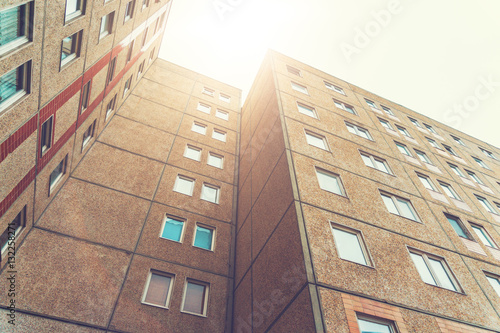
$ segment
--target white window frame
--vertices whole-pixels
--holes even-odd
[[[130,75],[130,76],[126,81],[124,85],[123,96],[124,97],[131,88],[132,80],[133,79],[133,75]]]
[[[465,178],[465,176],[462,171],[459,167],[453,164],[449,163],[448,164],[449,166],[457,176],[464,178]]]
[[[435,192],[439,192],[436,188],[431,179],[426,175],[416,172],[417,176],[420,180],[423,186],[428,190],[434,191]]]
[[[212,138],[222,142],[226,142],[227,138],[227,133],[221,130],[214,128],[212,134]],[[219,135],[220,137],[220,138],[218,137]]]
[[[200,199],[202,200],[216,204],[219,204],[220,198],[220,187],[212,184],[206,183],[204,182],[202,185],[202,191],[201,189]],[[205,190],[206,188],[210,188],[216,191],[216,194],[215,201],[208,200],[208,199],[205,194]]]
[[[314,107],[312,107],[300,102],[297,102],[297,108],[298,112],[305,115],[313,118],[318,119],[318,116],[316,111]]]
[[[207,104],[202,102],[198,102],[197,110],[204,113],[209,114],[211,113],[211,106]]]
[[[344,260],[365,266],[373,267],[373,262],[363,237],[361,230],[353,229],[330,221],[330,227],[336,248],[338,256],[340,259]],[[348,255],[342,255],[342,251],[339,245],[340,241],[337,238],[334,230],[338,230],[338,231],[351,234],[356,236],[358,243],[359,249],[363,255],[364,263],[356,261],[351,258],[348,258]]]
[[[301,72],[301,70],[291,66],[290,65],[286,65],[287,69],[288,72],[294,75],[296,75],[300,77],[302,77]]]
[[[419,217],[417,213],[410,200],[394,195],[384,191],[380,191],[380,193],[383,199],[383,197],[390,198],[397,212],[392,212],[387,205],[384,200],[383,200],[384,204],[384,205],[391,214],[397,215],[410,220],[417,222],[421,222]],[[401,200],[407,203],[407,207],[408,207],[413,216],[413,218],[403,215],[402,214],[403,209],[402,211],[400,204]]]
[[[26,95],[30,94],[31,90],[31,68],[32,62],[31,60],[2,75],[2,77],[7,75],[14,71],[16,76],[16,92],[10,96],[5,100],[0,102],[0,114],[12,106]]]
[[[82,89],[81,96],[80,113],[82,113],[87,109],[90,104],[90,99],[91,89],[92,79],[91,79],[83,85]]]
[[[438,134],[437,133],[432,126],[424,123],[423,124],[427,130],[430,130],[428,131],[434,134]]]
[[[489,170],[489,167],[480,159],[476,157],[472,156],[472,157],[479,166],[481,166],[481,167]]]
[[[40,127],[40,157],[41,157],[52,147],[53,133],[54,124],[53,123],[54,116],[52,114]]]
[[[319,187],[323,190],[334,194],[346,197],[346,192],[341,179],[340,175],[334,173],[319,167],[315,167],[316,176],[318,183]],[[337,185],[338,189],[338,191],[329,189],[328,186],[321,181],[320,174],[329,178],[334,179]]]
[[[195,184],[195,179],[185,176],[178,174],[175,181],[174,185],[173,190],[174,191],[181,194],[189,196],[192,196]],[[181,180],[187,182],[185,181],[190,182],[190,188],[188,192],[187,190],[188,193],[183,192],[178,188],[182,185],[179,185]]]
[[[384,318],[382,318],[371,316],[366,315],[362,313],[358,313],[356,314],[358,326],[360,327],[360,331],[361,331],[361,327],[360,322],[368,322],[376,324],[387,327],[390,333],[398,333],[399,331],[397,330],[395,322],[392,321]]]
[[[100,40],[112,34],[113,33],[113,29],[114,21],[115,11],[113,11],[101,17],[101,21],[99,33],[99,40]]]
[[[459,201],[463,201],[450,184],[443,182],[438,180],[438,182],[441,187],[446,195],[451,198]]]
[[[376,102],[374,102],[370,100],[365,98],[365,101],[370,108],[374,109],[379,110],[379,109],[375,103]]]
[[[17,38],[1,46],[0,47],[0,56],[5,55],[14,50],[32,41],[32,37],[34,17],[34,0],[26,3],[3,9],[0,12],[17,8],[18,12],[21,11],[24,18],[23,24],[18,26],[21,30],[21,34],[16,33]]]
[[[151,269],[149,272],[143,292],[141,299],[141,303],[144,304],[151,306],[167,309],[169,309],[171,297],[175,279],[175,275],[170,273],[163,272]],[[149,287],[151,279],[153,274],[170,278],[170,282],[168,287],[168,291],[165,305],[163,306],[157,304],[151,303],[145,301]]]
[[[367,129],[366,131],[366,129],[345,121],[345,124],[349,132],[356,135],[368,140],[373,141],[373,139],[371,135]],[[361,134],[359,133],[366,133],[366,137]],[[350,127],[354,132],[349,131]]]
[[[65,23],[66,23],[76,18],[84,15],[85,11],[85,0],[76,0],[77,6],[76,5],[77,9],[74,12],[70,13],[66,12],[68,11],[68,0],[66,0],[65,13]]]
[[[209,96],[214,97],[215,92],[216,91],[212,89],[207,87],[203,87],[202,93]]]
[[[143,60],[139,66],[138,69],[137,78],[138,80],[144,71],[145,63],[145,61],[147,60]]]
[[[480,147],[478,147],[486,156],[493,159],[498,160],[498,159],[492,152]]]
[[[327,141],[325,136],[306,130],[305,129],[306,142],[310,145],[317,148],[327,151],[330,151],[329,148]],[[323,142],[323,146],[319,146],[315,144],[312,144],[315,142],[310,140],[310,138],[314,138],[322,141]]]
[[[459,217],[449,214],[446,213],[444,214],[451,226],[460,238],[464,238],[469,240],[471,241],[475,241],[471,234]],[[465,237],[458,232],[457,232],[455,228],[449,220],[451,220],[450,219],[454,221],[465,236]]]
[[[394,112],[388,107],[387,107],[383,105],[381,105],[382,110],[387,114],[393,116],[395,116]]]
[[[114,97],[110,100],[109,101],[107,105],[106,110],[105,120],[107,120],[109,117],[115,110],[116,101],[117,97],[117,93],[115,93]]]
[[[230,103],[231,99],[231,96],[228,95],[223,93],[219,93],[219,99],[227,103]]]
[[[435,140],[425,137],[427,141],[428,141],[431,146],[437,149],[441,149]]]
[[[199,161],[201,160],[202,149],[189,144],[187,144],[183,155],[185,157],[192,160]],[[197,155],[196,158],[192,158],[196,156],[189,156],[195,154],[195,151]]]
[[[83,134],[82,144],[82,148],[81,150],[82,152],[89,143],[94,136],[96,123],[96,120],[94,120],[90,126],[88,128]]]
[[[484,184],[480,178],[473,172],[468,170],[465,170],[466,172],[472,180],[478,184],[483,185],[484,185]]]
[[[386,120],[381,118],[378,118],[379,121],[383,127],[390,130],[394,130],[392,126],[389,121]]]
[[[325,87],[329,89],[334,91],[343,95],[346,95],[343,89],[342,88],[330,83],[331,82],[324,81]]]
[[[492,273],[486,272],[483,271],[488,281],[491,285],[492,288],[498,295],[500,298],[500,276],[497,275]],[[497,283],[498,285],[497,287],[494,283]],[[496,280],[496,282],[495,282],[491,280]]]
[[[210,288],[210,284],[206,282],[201,281],[188,278],[186,278],[186,280],[184,284],[182,301],[181,306],[181,312],[203,317],[207,317],[207,313],[208,303]],[[203,298],[202,303],[203,310],[201,314],[188,311],[184,309],[185,302],[188,283],[190,283],[205,286]]]
[[[222,110],[221,110],[218,108],[217,107],[215,114],[215,116],[223,120],[228,121],[229,119],[229,112]]]
[[[9,246],[9,239],[12,235],[16,237],[18,237],[24,229],[26,225],[26,221],[27,217],[26,212],[26,204],[12,221],[7,226],[4,230],[2,234],[5,238],[5,242],[4,244],[0,244],[0,256],[3,256]],[[13,222],[17,220],[18,219],[20,220],[19,224],[13,232],[12,229]]]
[[[143,10],[149,6],[149,0],[143,0],[142,7],[141,11],[142,10]]]
[[[202,135],[206,135],[207,127],[207,125],[194,121],[192,127],[191,126],[191,131]],[[194,129],[197,128],[203,128],[203,132]]]
[[[447,145],[443,144],[443,148],[449,153],[453,156],[459,157],[459,155],[454,151],[452,147]]]
[[[106,80],[106,84],[107,84],[111,83],[114,77],[114,73],[116,68],[117,56],[115,56],[110,62],[108,66],[108,71]]]
[[[207,165],[209,165],[216,168],[221,169],[223,169],[224,161],[224,156],[211,152],[208,153],[207,161]],[[220,166],[210,163],[211,158],[214,158],[220,160]]]
[[[358,115],[357,114],[355,110],[351,105],[347,104],[344,103],[338,100],[334,99],[333,100],[333,101],[336,107],[350,113],[354,115]]]
[[[134,15],[135,5],[135,0],[131,0],[126,3],[124,19],[124,22],[126,22],[131,19],[132,19]]]
[[[367,153],[360,151],[360,154],[364,163],[366,166],[377,170],[388,174],[393,175],[393,173],[386,160]],[[364,157],[370,160],[370,165],[368,165],[363,157]],[[384,169],[379,168],[379,163],[383,165],[384,165]]]
[[[398,142],[395,141],[395,143],[399,152],[404,155],[406,155],[412,157],[414,157],[413,156],[407,146]],[[405,151],[406,152],[401,151],[401,149]]]
[[[418,121],[419,120],[413,119],[415,118],[408,117],[411,123],[415,126],[421,128],[423,128]]]
[[[422,162],[428,164],[433,165],[433,164],[429,158],[426,153],[416,149],[414,149],[414,150],[416,154]]]
[[[291,85],[293,90],[300,92],[304,94],[309,95],[307,87],[292,81],[291,80]]]
[[[487,198],[474,194],[477,199],[481,204],[481,206],[489,212],[493,214],[497,214],[498,216],[498,213],[492,205]]]
[[[53,192],[56,187],[57,188],[65,174],[66,174],[67,168],[67,163],[68,155],[66,155],[56,167],[52,172],[49,177],[49,197]],[[51,181],[51,177],[55,170],[58,169],[61,164],[62,164],[62,170],[53,181]]]
[[[450,135],[454,141],[458,143],[458,144],[463,146],[466,147],[465,143],[461,140],[461,138],[451,135]]]
[[[397,130],[404,136],[409,137],[407,138],[412,138],[412,137],[406,128],[405,128],[401,126],[396,125]]]
[[[498,245],[488,232],[483,226],[469,221],[469,223],[477,237],[485,246],[492,248],[498,249]]]

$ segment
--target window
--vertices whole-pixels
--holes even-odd
[[[481,197],[477,195],[475,195],[478,200],[483,207],[489,212],[494,214],[498,214],[497,213],[489,201],[485,198]]]
[[[451,134],[452,139],[454,140],[459,144],[463,146],[466,146],[463,141],[459,138],[455,136],[452,136]]]
[[[202,93],[210,96],[213,97],[215,92],[214,90],[206,87],[204,87],[202,91]]]
[[[223,160],[224,160],[223,156],[210,152],[209,153],[207,161],[207,164],[214,167],[221,169],[223,169]]]
[[[90,94],[91,80],[87,82],[83,87],[81,95],[81,107],[80,112],[82,112],[87,108],[89,104]]]
[[[391,174],[390,168],[385,160],[365,153],[360,153],[363,161],[365,165],[386,173]]]
[[[142,3],[142,10],[143,10],[149,6],[149,0],[143,0]]]
[[[295,75],[300,76],[301,76],[301,73],[299,69],[292,67],[288,65],[286,65],[287,69],[288,72]]]
[[[358,315],[358,323],[359,329],[361,333],[395,333],[397,332],[393,323],[387,320],[377,318],[373,317],[363,316]]]
[[[221,93],[219,95],[219,99],[227,103],[231,103],[230,102],[231,97],[228,95]]]
[[[88,144],[91,140],[94,135],[96,120],[94,120],[94,121],[83,134],[82,145],[82,151]]]
[[[5,110],[26,95],[30,93],[31,73],[31,61],[29,61],[24,64],[6,73],[0,77],[0,112]]]
[[[414,263],[421,278],[425,283],[441,287],[455,291],[459,291],[458,285],[444,259],[433,255],[411,250],[410,253],[411,258]]]
[[[192,196],[194,185],[195,180],[184,176],[178,175],[175,182],[173,190],[179,193],[186,194],[184,195]]]
[[[123,97],[124,96],[125,96],[128,91],[130,90],[132,82],[132,74],[127,80],[124,85]]]
[[[455,165],[448,163],[448,164],[455,174],[459,176],[460,177],[465,177],[462,171]]]
[[[108,119],[108,118],[114,110],[115,108],[115,106],[117,95],[116,93],[113,98],[108,102],[106,109],[106,119]]]
[[[485,229],[485,228],[481,226],[476,224],[470,223],[471,226],[473,230],[478,237],[485,246],[488,246],[494,248],[498,248],[498,247],[491,237]]]
[[[436,191],[436,189],[432,182],[429,178],[429,177],[422,174],[417,173],[417,175],[420,180],[426,189],[434,191]]]
[[[492,274],[486,274],[486,277],[495,291],[498,295],[500,298],[500,277],[497,276]]]
[[[414,149],[417,155],[420,159],[423,162],[428,164],[432,164],[430,160],[426,154],[424,152]]]
[[[448,151],[452,156],[456,156],[458,157],[457,153],[449,146],[443,144],[443,146],[447,152]]]
[[[225,142],[226,142],[226,133],[217,129],[214,129],[212,134],[212,138],[213,138],[220,141]]]
[[[111,34],[112,32],[114,17],[115,12],[112,12],[102,17],[101,20],[100,30],[99,39],[101,39]]]
[[[65,19],[66,22],[80,16],[84,14],[84,9],[85,3],[84,5],[85,0],[66,0]]]
[[[472,156],[472,157],[476,162],[479,165],[484,168],[489,169],[487,165],[480,159]]]
[[[114,75],[114,73],[116,65],[117,57],[114,57],[110,62],[109,64],[107,76],[107,84],[111,83],[113,79]]]
[[[474,172],[467,170],[466,171],[467,173],[474,181],[475,182],[482,185],[484,184],[481,180]]]
[[[329,150],[328,149],[326,141],[326,138],[323,136],[306,131],[305,133],[306,137],[306,140],[308,144],[325,150]]]
[[[211,107],[208,105],[201,102],[199,102],[197,108],[197,110],[205,113],[210,114],[211,110]]]
[[[207,307],[208,299],[209,285],[205,283],[187,279],[184,288],[184,292],[182,304],[182,312],[190,313],[197,315],[206,316]]]
[[[432,133],[437,134],[435,130],[434,130],[432,126],[429,125],[424,123],[424,126]]]
[[[178,242],[182,242],[183,233],[184,227],[184,221],[180,219],[176,218],[172,218],[168,216],[165,216],[160,236],[162,238]]]
[[[202,186],[201,197],[201,199],[207,201],[218,204],[219,202],[219,187],[211,184],[204,183]]]
[[[334,103],[337,108],[344,110],[352,114],[356,115],[356,113],[353,107],[349,105],[334,99]]]
[[[66,172],[67,156],[67,154],[56,167],[52,172],[50,175],[49,184],[49,196],[57,185],[58,185],[60,181]]]
[[[301,85],[294,82],[291,82],[291,85],[293,89],[299,92],[306,94],[308,94],[308,91],[306,87]]]
[[[53,120],[53,116],[50,117],[44,122],[41,127],[40,142],[41,152],[41,156],[51,147],[52,143],[52,136]]]
[[[366,99],[365,98],[366,103],[372,108],[374,109],[378,109],[378,108],[374,102],[370,100]]]
[[[381,193],[382,198],[389,212],[415,221],[419,221],[416,213],[413,208],[410,201],[390,194],[385,193]]]
[[[60,67],[61,69],[66,65],[80,56],[81,39],[82,31],[81,31],[74,34],[63,39],[61,45],[61,56]]]
[[[449,197],[458,200],[462,201],[461,200],[457,193],[454,190],[451,185],[445,183],[440,181],[438,181],[443,190]]]
[[[459,218],[451,215],[445,214],[446,217],[449,222],[457,234],[461,237],[467,239],[472,240],[472,238],[467,230]]]
[[[395,116],[392,110],[389,108],[382,105],[381,106],[385,113],[389,114],[387,115]]]
[[[157,271],[151,270],[148,277],[146,284],[144,293],[142,299],[142,303],[165,308],[168,308],[170,300],[171,292],[174,276],[169,274]]]
[[[411,138],[411,136],[408,131],[404,128],[396,125],[396,127],[401,134],[407,137]]]
[[[158,30],[160,18],[157,18],[155,22],[155,25],[153,35],[156,34],[156,33]]]
[[[132,40],[129,45],[128,48],[127,56],[126,61],[127,64],[132,58],[134,44],[135,40]]]
[[[331,90],[333,90],[343,95],[346,95],[343,89],[342,88],[332,84],[326,81],[324,81],[325,87]]]
[[[193,246],[212,251],[213,247],[214,229],[197,224],[196,227],[196,231]]]
[[[493,159],[498,160],[498,158],[491,152],[484,149],[480,147],[478,148],[487,156]]]
[[[382,126],[386,128],[386,129],[393,130],[393,129],[389,122],[385,120],[378,118]]]
[[[403,154],[408,156],[412,156],[410,152],[406,146],[402,144],[396,142],[396,145],[399,151]]]
[[[322,169],[316,168],[316,174],[319,184],[320,188],[326,191],[340,195],[345,196],[342,184],[341,185],[340,177],[337,175]]]
[[[301,103],[297,103],[298,109],[299,112],[303,114],[317,119],[318,118],[315,110],[313,107],[307,106]]]
[[[26,224],[26,206],[24,206],[14,219],[13,221],[8,224],[6,228],[0,236],[0,246],[2,255],[7,248],[9,241],[9,237],[17,236],[22,230]]]
[[[154,47],[150,53],[149,61],[152,61],[154,57],[155,49]]]
[[[129,19],[133,18],[133,14],[135,5],[135,0],[131,0],[133,1],[129,1],[126,5],[125,12],[124,22],[128,21]]]
[[[186,147],[184,154],[184,157],[195,160],[196,161],[200,161],[201,153],[202,149],[192,146],[188,144]]]
[[[225,111],[219,110],[221,109],[216,109],[215,116],[221,119],[228,121],[229,117],[229,113]]]
[[[142,74],[144,70],[145,64],[145,60],[143,60],[141,64],[140,64],[138,68],[137,79],[139,79],[139,78]]]
[[[341,226],[331,223],[331,226],[338,254],[340,258],[360,264],[365,265],[371,265],[369,260],[369,256],[364,243],[360,232],[352,229]]]
[[[34,1],[32,1],[27,3],[13,7],[0,11],[0,55],[3,55],[31,41],[32,39],[33,23]]]
[[[144,48],[145,45],[147,40],[148,29],[147,27],[144,31],[144,32],[141,44],[141,49]]]
[[[418,121],[416,119],[412,118],[409,117],[409,119],[412,123],[414,125],[417,127],[422,128],[422,127]]]
[[[432,139],[426,137],[426,138],[432,147],[439,149],[440,149],[440,148],[436,142]]]
[[[345,123],[349,132],[353,134],[357,135],[369,140],[372,140],[372,138],[368,131],[365,129],[352,124],[347,122]]]
[[[207,126],[203,124],[195,122],[194,121],[191,130],[197,133],[204,135],[206,134],[206,130]]]

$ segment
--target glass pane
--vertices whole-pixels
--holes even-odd
[[[170,286],[171,281],[171,277],[164,276],[152,273],[148,288],[147,293],[144,300],[145,302],[162,306],[166,306],[168,294]]]
[[[310,108],[303,106],[299,104],[298,107],[299,112],[309,116],[312,117],[316,118],[314,111]]]
[[[345,110],[353,114],[355,114],[355,113],[354,109],[350,106],[346,105],[345,108]]]
[[[489,212],[493,213],[494,212],[493,209],[490,204],[486,200],[482,198],[478,198],[478,199],[483,207]]]
[[[208,160],[207,164],[218,168],[222,168],[222,164],[223,158],[215,155],[209,154],[208,159]]]
[[[24,20],[26,19],[25,14],[25,5],[21,5],[16,7],[1,11],[0,14],[0,46],[5,45],[15,40],[24,35]]]
[[[206,127],[195,123],[193,123],[192,130],[195,132],[205,135],[206,133]]]
[[[390,173],[388,167],[383,162],[376,159],[374,159],[377,170],[378,169],[384,172],[389,173]]]
[[[391,213],[399,215],[399,213],[391,197],[385,196],[387,195],[382,195],[383,200],[387,208]]]
[[[193,183],[193,181],[191,180],[186,179],[178,177],[175,184],[174,190],[180,193],[182,193],[188,195],[192,195]]]
[[[187,147],[186,148],[185,154],[184,156],[191,159],[198,161],[200,160],[201,152],[202,151],[189,146]]]
[[[441,261],[435,259],[429,258],[429,261],[433,270],[442,287],[452,290],[453,290],[457,291],[452,281],[448,275]]]
[[[184,225],[183,221],[180,221],[169,218],[167,218],[165,222],[164,228],[161,237],[164,238],[180,242],[182,233],[183,225]]]
[[[417,220],[411,208],[411,204],[405,200],[397,198],[396,199],[398,203],[398,206],[401,212],[401,215],[405,217],[413,220]]]
[[[217,140],[225,142],[226,140],[226,134],[221,132],[215,131],[214,129],[212,137]]]
[[[458,235],[464,238],[469,239],[469,237],[460,224],[456,219],[451,217],[447,217],[448,220],[451,225]]]
[[[421,277],[424,282],[429,284],[436,285],[437,285],[424,260],[422,256],[417,254],[411,253],[410,254],[410,255]]]
[[[346,125],[349,132],[353,134],[357,134],[355,129],[354,126],[348,124]]]
[[[382,324],[364,320],[362,319],[358,319],[358,323],[359,327],[361,333],[391,333],[392,331],[389,325]]]
[[[399,145],[397,145],[398,150],[403,154],[410,156],[410,155],[407,149],[406,148],[406,147]]]
[[[202,199],[210,202],[217,203],[218,188],[211,187],[204,184],[202,189],[201,198]]]
[[[189,282],[188,281],[186,288],[183,310],[184,311],[200,314],[204,314],[204,306],[205,290],[206,286]]]
[[[326,150],[326,146],[324,141],[323,139],[310,134],[306,133],[306,137],[307,143],[313,146]]]
[[[352,261],[358,263],[366,265],[367,263],[360,245],[359,240],[356,234],[333,228],[332,228],[334,236],[335,241],[337,245],[337,249],[341,258]]]
[[[0,236],[0,244],[1,252],[3,252],[6,248],[8,244],[9,234],[13,231],[18,232],[18,230],[22,228],[24,223],[23,221],[24,217],[24,208],[15,218],[4,231]]]
[[[358,131],[360,136],[365,138],[367,139],[371,139],[371,138],[367,131],[363,129],[358,128]]]
[[[18,91],[23,89],[21,81],[17,72],[21,70],[21,66],[7,73],[0,77],[0,105],[12,96]]]
[[[209,250],[213,249],[212,248],[213,230],[211,229],[205,228],[198,226],[197,226],[196,230],[196,234],[194,244],[194,246]]]
[[[339,103],[341,102],[334,101],[335,106],[341,109],[344,109],[343,104]]]
[[[496,293],[500,296],[500,282],[499,280],[489,276],[487,276],[488,281],[489,281]]]
[[[108,18],[109,18],[107,14],[106,16],[105,16],[101,18],[101,22],[100,33],[102,34],[106,32],[107,32]]]
[[[63,173],[64,165],[64,159],[53,171],[50,176],[50,186],[52,186],[58,179]]]
[[[429,190],[434,190],[434,189],[428,178],[420,176],[419,177],[419,178],[426,189],[427,188]]]
[[[482,228],[475,226],[471,226],[478,237],[482,242],[484,245],[496,248],[496,246],[486,233]]]
[[[66,16],[67,16],[81,9],[79,7],[80,0],[67,0],[66,3]]]
[[[365,164],[365,165],[375,168],[375,166],[372,161],[370,157],[363,155],[361,155],[362,158]]]
[[[338,179],[334,176],[324,172],[320,171],[317,170],[317,175],[319,184],[321,189],[341,195],[342,195],[342,191]]]

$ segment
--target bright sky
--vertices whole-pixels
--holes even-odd
[[[266,52],[270,48],[409,108],[500,148],[500,18],[500,0],[363,0],[173,0],[160,55],[162,58],[241,89],[246,97]]]

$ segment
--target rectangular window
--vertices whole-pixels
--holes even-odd
[[[356,113],[353,107],[349,105],[334,99],[335,100],[333,100],[336,107],[343,110],[348,112],[354,115],[356,115]]]
[[[498,295],[500,298],[500,277],[493,274],[488,273],[486,276],[487,279],[490,283],[492,287]]]
[[[346,95],[343,89],[342,88],[332,84],[326,81],[324,81],[325,87],[329,89],[337,92],[343,95]]]
[[[349,132],[358,136],[360,136],[366,139],[371,140],[373,141],[371,136],[367,130],[365,129],[350,123],[346,122],[345,123]]]
[[[418,121],[416,119],[412,118],[409,117],[409,119],[412,123],[414,125],[417,127],[422,128],[422,127]]]
[[[144,31],[144,32],[141,44],[141,49],[144,48],[145,45],[147,40],[148,29],[147,27]]]
[[[332,230],[336,247],[338,253],[340,258],[360,264],[365,265],[371,265],[368,253],[361,234],[359,231],[335,224],[331,223]]]
[[[357,321],[358,323],[359,329],[361,333],[397,333],[397,332],[393,323],[387,320],[383,319],[375,318],[376,317],[358,315]]]
[[[446,217],[450,224],[458,235],[459,236],[466,239],[472,240],[472,238],[467,230],[461,221],[458,217],[447,214],[445,214]]]
[[[419,221],[418,217],[410,201],[387,193],[381,193],[382,198],[389,212],[415,221]]]
[[[131,89],[132,79],[132,74],[127,80],[124,85],[123,96],[125,96],[127,92]]]
[[[440,148],[436,142],[437,141],[435,141],[432,139],[426,137],[427,141],[429,142],[431,146],[435,148],[440,149]]]
[[[209,286],[207,283],[195,281],[187,278],[184,288],[184,292],[182,304],[182,312],[184,312],[197,315],[206,316],[208,299]]]
[[[168,308],[170,300],[171,293],[174,276],[170,274],[157,271],[151,270],[148,277],[142,299],[142,303],[160,307],[164,308]]]
[[[417,155],[421,161],[428,164],[432,164],[430,160],[426,154],[424,152],[414,149]]]
[[[155,52],[155,48],[154,47],[150,53],[149,60],[149,62],[153,60]]]
[[[0,236],[0,246],[2,255],[7,249],[9,241],[9,237],[15,236],[19,235],[22,230],[26,224],[26,206],[24,206],[14,219],[13,221],[8,224],[6,228]]]
[[[466,146],[464,142],[459,138],[455,136],[451,135],[452,139],[459,144],[463,146]]]
[[[219,110],[221,109],[216,109],[215,116],[221,119],[228,121],[229,117],[229,113],[225,111]]]
[[[201,195],[201,199],[207,201],[217,204],[219,203],[219,193],[220,188],[217,186],[205,183],[203,183],[202,188]]]
[[[197,110],[205,113],[210,114],[211,110],[211,109],[210,105],[204,104],[206,103],[199,102],[197,108]]]
[[[411,258],[415,265],[422,279],[425,283],[445,288],[454,291],[460,292],[457,281],[455,279],[450,269],[443,258],[417,251],[411,250],[410,253]]]
[[[308,95],[308,92],[307,87],[304,86],[294,82],[291,82],[292,89],[296,90],[297,91],[305,94]]]
[[[407,130],[407,129],[396,125],[396,127],[401,134],[407,137],[411,138],[411,136]]]
[[[173,191],[180,193],[190,196],[192,196],[194,185],[195,180],[191,178],[179,175],[178,175],[175,182]]]
[[[87,82],[83,87],[81,95],[81,107],[80,111],[81,113],[89,106],[90,92],[91,84],[91,80]]]
[[[134,0],[127,2],[125,10],[125,14],[124,21],[125,22],[132,18],[133,18],[135,4],[135,0]]]
[[[308,144],[324,150],[329,150],[326,142],[326,138],[325,137],[318,134],[315,134],[311,132],[307,131],[305,132],[306,138],[306,140]]]
[[[138,80],[144,71],[145,64],[145,60],[143,60],[141,64],[140,64],[138,68],[137,78]]]
[[[379,110],[378,109],[378,108],[374,102],[370,100],[366,99],[365,100],[366,102],[371,108]]]
[[[366,166],[371,167],[383,172],[390,174],[392,174],[386,160],[364,153],[360,153],[363,161],[364,162]]]
[[[455,165],[448,163],[448,164],[452,170],[457,176],[461,177],[465,177],[462,171]]]
[[[195,160],[196,161],[200,161],[202,149],[192,146],[188,144],[186,147],[184,154],[184,157]]]
[[[107,84],[111,83],[114,77],[114,74],[116,65],[117,57],[115,57],[110,61],[108,69],[107,78],[106,80]]]
[[[42,155],[51,147],[52,143],[52,138],[53,120],[53,116],[51,116],[43,123],[41,127],[40,142],[41,152],[40,156],[44,156]]]
[[[220,130],[216,129],[214,129],[212,134],[212,138],[213,138],[220,141],[225,142],[226,142],[226,133]]]
[[[67,154],[56,167],[52,172],[50,175],[49,182],[49,196],[57,186],[60,182],[60,181],[66,172],[67,156]]]
[[[467,170],[466,171],[467,173],[473,180],[475,182],[478,184],[484,185],[484,184],[481,180],[474,172]]]
[[[34,1],[33,1],[13,7],[0,11],[0,56],[6,54],[15,49],[31,41],[32,39],[33,23]]]
[[[108,119],[111,114],[115,109],[115,106],[117,95],[116,93],[113,98],[108,102],[106,109],[106,119]]]
[[[132,60],[133,50],[135,40],[132,40],[129,45],[128,48],[127,56],[126,61],[126,63],[130,62],[131,58]]]
[[[215,231],[213,228],[207,227],[203,225],[197,224],[193,246],[204,249],[208,250],[213,251],[214,237]]]
[[[340,195],[345,197],[345,193],[339,176],[323,169],[315,168],[318,181],[320,188],[326,191]]]
[[[287,69],[288,72],[292,74],[296,75],[300,77],[301,75],[301,73],[299,69],[292,67],[288,65],[286,65]]]
[[[393,130],[393,129],[391,125],[388,121],[378,118],[380,123],[381,123],[381,125],[387,129],[392,130]]]
[[[143,0],[142,3],[142,10],[143,10],[149,6],[149,0]]]
[[[388,114],[388,115],[395,116],[392,110],[389,108],[385,106],[381,105],[381,107],[384,111],[384,112]]]
[[[214,90],[206,87],[204,87],[202,91],[202,93],[207,95],[213,97],[215,92]]]
[[[94,121],[83,134],[82,145],[82,152],[84,149],[88,144],[91,140],[94,135],[96,120],[94,120]]]
[[[166,215],[163,222],[163,225],[160,236],[162,238],[178,242],[182,242],[183,233],[184,227],[184,221],[180,219],[176,218],[172,218]]]
[[[448,151],[452,156],[456,156],[458,157],[457,153],[449,146],[443,144],[443,146],[447,152]]]
[[[65,19],[66,22],[73,19],[78,17],[84,14],[85,0],[66,0]]]
[[[301,103],[297,103],[298,109],[299,112],[303,114],[311,117],[316,119],[318,118],[316,112],[316,111],[313,107],[307,106]]]
[[[29,61],[24,64],[6,73],[0,77],[0,112],[5,110],[26,95],[30,93],[31,73],[31,61]]]
[[[484,208],[489,212],[494,214],[498,214],[497,213],[491,204],[487,199],[477,195],[475,195],[478,200],[483,207]]]
[[[454,190],[451,185],[445,183],[440,181],[438,181],[438,182],[448,197],[458,200],[462,201],[458,195]]]
[[[99,39],[102,39],[107,36],[111,34],[112,34],[113,23],[114,19],[115,12],[114,11],[102,17],[101,20],[100,28]]]
[[[219,95],[219,99],[227,103],[230,103],[231,97],[228,95],[221,93]]]
[[[197,122],[193,122],[193,124],[191,130],[195,132],[200,134],[205,135],[206,133],[207,126],[203,124]]]
[[[153,35],[157,33],[159,25],[160,18],[157,18],[155,22],[155,25]]]
[[[489,169],[487,165],[480,159],[473,156],[472,157],[478,165],[484,168]]]
[[[417,173],[417,175],[420,180],[426,189],[431,190],[437,192],[437,191],[431,180],[430,181],[429,177],[422,174]]]
[[[412,156],[410,152],[406,146],[400,143],[397,143],[396,141],[396,145],[399,151],[403,154],[408,156]]]
[[[437,134],[433,127],[429,125],[424,123],[424,126],[432,133]]]
[[[484,149],[480,147],[478,148],[487,156],[493,159],[498,160],[498,158],[491,152]]]
[[[223,156],[210,152],[209,153],[207,161],[207,164],[214,167],[221,169],[223,169],[223,160],[224,160]]]
[[[74,34],[63,39],[61,43],[61,50],[60,69],[74,60],[80,57],[81,41],[82,31],[81,31]]]
[[[498,247],[487,231],[486,232],[485,228],[479,225],[475,224],[469,222],[474,232],[484,245],[487,246],[498,249]]]

